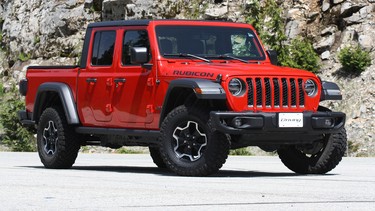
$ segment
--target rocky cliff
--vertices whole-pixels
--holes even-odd
[[[1,44],[0,57],[0,72],[5,88],[18,81],[24,77],[26,66],[32,64],[46,65],[73,64],[78,62],[86,26],[88,23],[102,20],[172,18],[217,19],[221,20],[244,21],[253,2],[252,0],[175,0],[80,0],[0,0],[0,40]],[[347,121],[348,138],[351,148],[349,156],[360,156],[375,155],[375,120],[375,82],[375,0],[287,0],[277,2],[284,10],[285,26],[285,33],[291,39],[298,36],[308,37],[314,41],[314,48],[321,58],[322,68],[320,75],[323,79],[337,82],[341,87],[344,99],[340,102],[328,102],[327,105],[334,109],[346,112],[348,116]],[[337,54],[342,48],[349,45],[358,45],[363,49],[371,52],[372,66],[357,77],[343,75],[338,61]]]

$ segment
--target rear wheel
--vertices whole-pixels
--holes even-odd
[[[330,134],[325,135],[323,140],[315,143],[309,147],[290,146],[281,148],[278,151],[279,156],[284,165],[294,172],[302,174],[323,174],[328,172],[335,168],[342,159],[346,150],[347,142],[346,136],[346,132],[344,128],[343,128],[336,133]]]
[[[39,157],[46,168],[52,168],[59,169],[70,168],[74,163],[78,154],[80,147],[79,141],[77,136],[74,130],[71,126],[67,124],[63,111],[59,108],[47,108],[42,114],[38,125],[37,134],[37,141]]]
[[[215,173],[220,169],[225,162],[229,152],[229,142],[224,134],[213,131],[210,124],[208,112],[201,108],[195,107],[187,107],[183,105],[171,111],[163,121],[161,129],[161,142],[162,146],[160,149],[161,155],[167,167],[174,172],[180,175],[193,176],[203,176]]]

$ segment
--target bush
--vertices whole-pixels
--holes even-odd
[[[22,126],[18,118],[17,111],[24,109],[24,103],[18,93],[17,89],[14,86],[11,91],[7,93],[3,94],[3,96],[0,101],[0,123],[3,128],[4,134],[2,142],[6,145],[11,148],[12,151],[36,151],[36,143],[35,139],[34,134]]]
[[[249,148],[245,147],[243,148],[236,149],[234,150],[230,150],[230,151],[229,155],[244,156],[250,156],[253,154],[247,149]]]
[[[312,45],[309,40],[298,37],[292,40],[290,46],[288,47],[284,47],[286,48],[288,52],[288,56],[284,60],[280,61],[282,66],[288,66],[290,67],[302,69],[310,71],[314,73],[318,73],[320,66],[319,61],[320,61],[319,57],[315,51],[314,50]]]
[[[343,67],[343,70],[348,73],[353,74],[359,74],[365,70],[365,69],[371,65],[371,60],[370,53],[366,51],[364,51],[358,46],[356,47],[346,47],[342,49],[339,53],[339,60]]]

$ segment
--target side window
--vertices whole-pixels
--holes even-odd
[[[97,66],[108,66],[112,65],[113,56],[114,52],[114,47],[115,43],[116,33],[115,31],[99,31],[95,33],[94,38],[92,56],[91,61],[92,65]]]
[[[143,30],[135,30],[133,31],[126,31],[124,35],[123,43],[122,64],[127,65],[131,65],[130,52],[131,47],[146,47],[148,51],[149,52],[150,52],[149,47],[149,41],[147,31]]]

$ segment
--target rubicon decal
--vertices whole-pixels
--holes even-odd
[[[175,70],[173,71],[173,75],[185,76],[189,76],[206,77],[214,77],[214,73],[202,72],[187,71]]]

